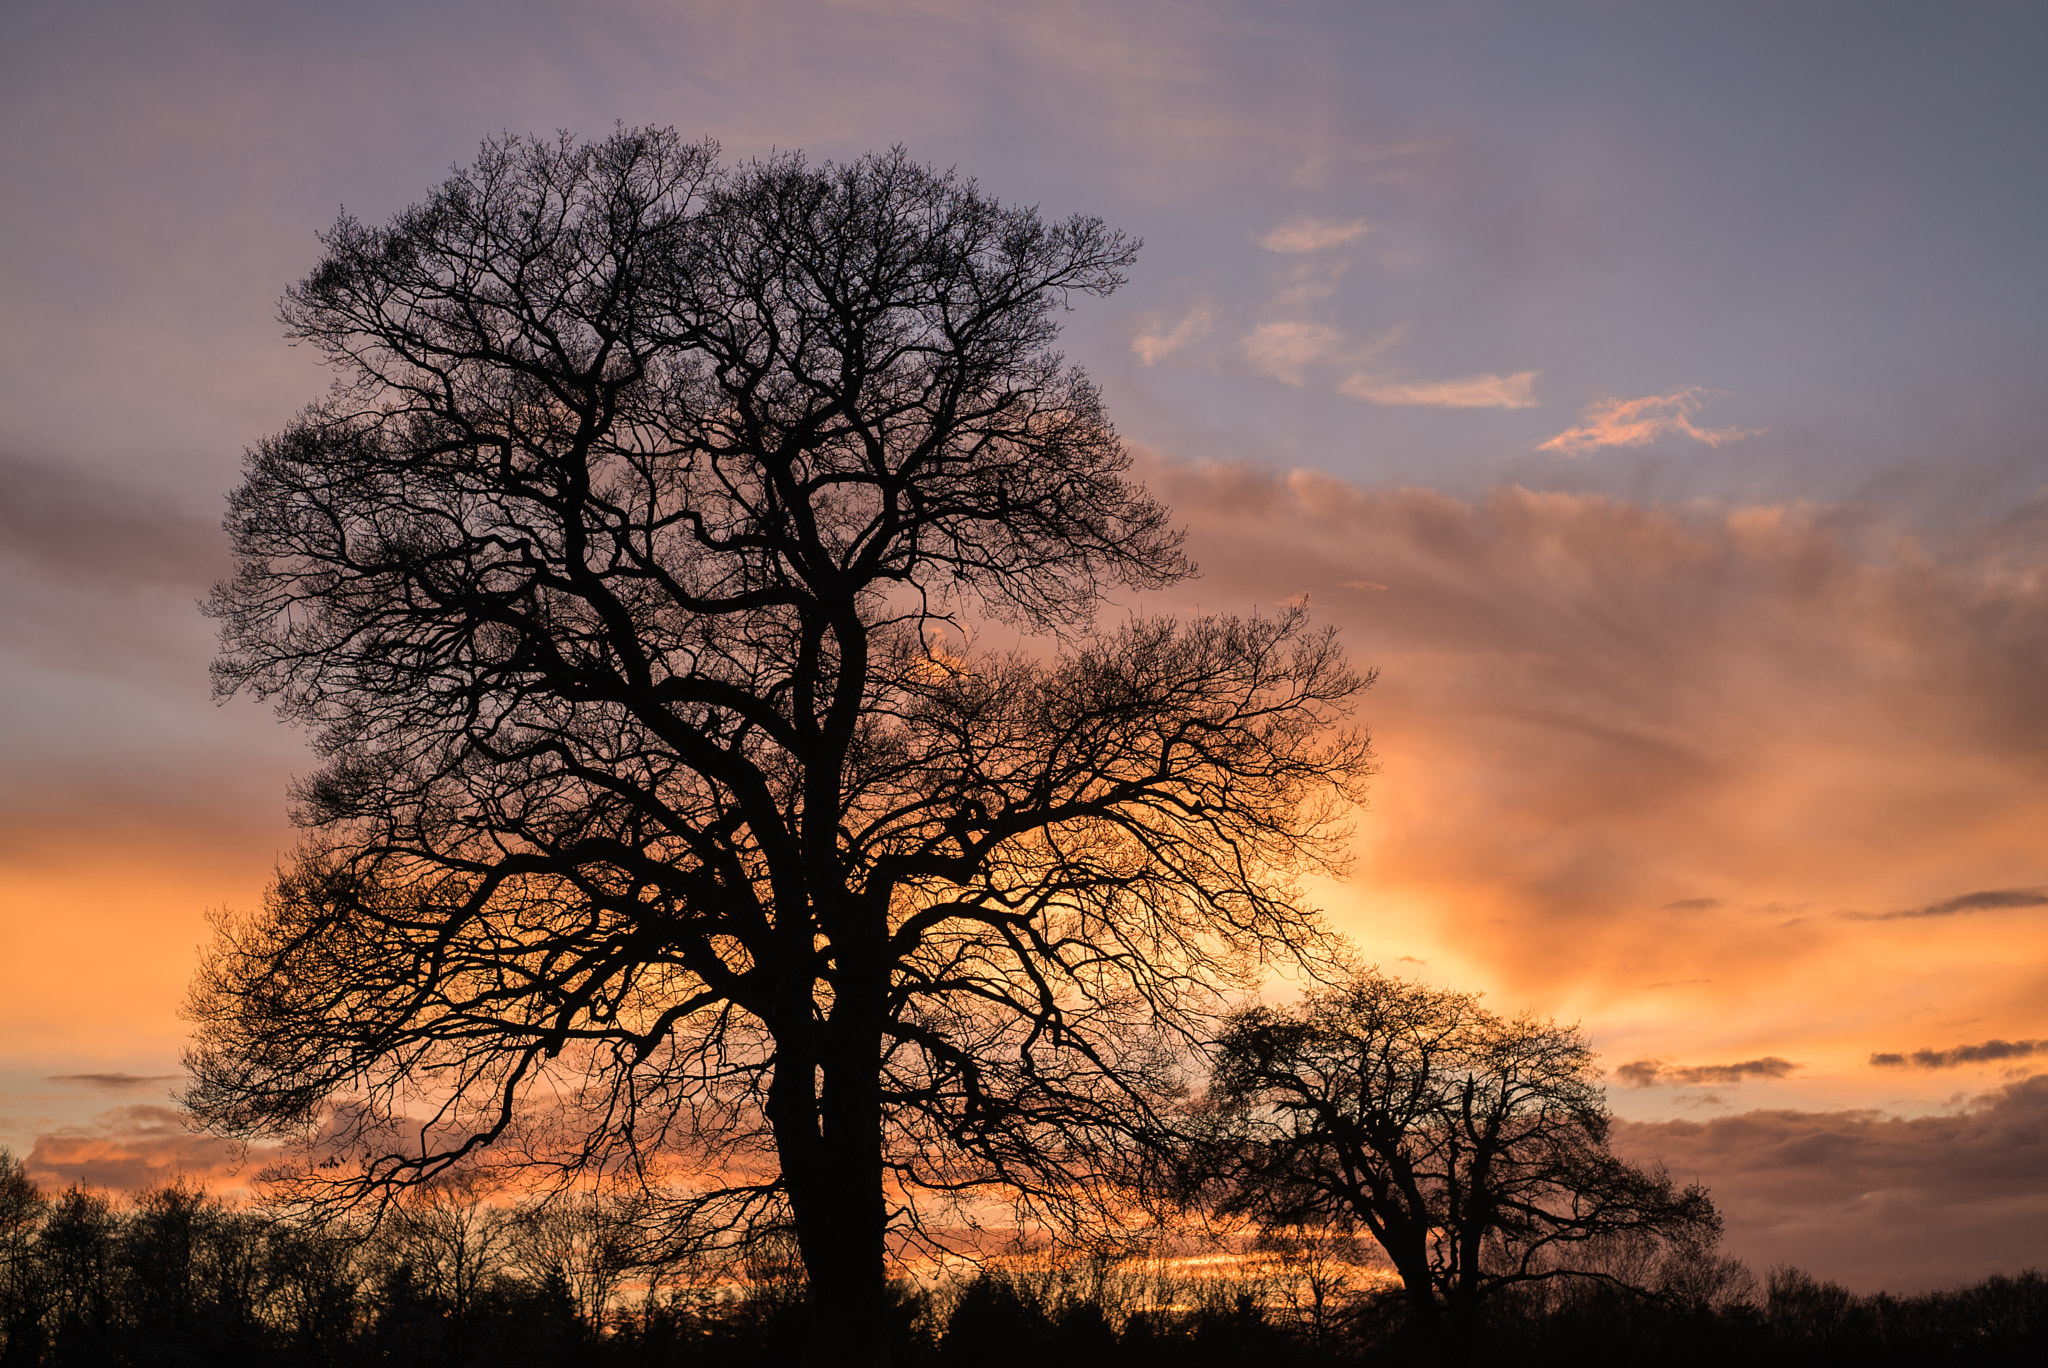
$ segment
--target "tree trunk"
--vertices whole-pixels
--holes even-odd
[[[807,1280],[809,1321],[802,1361],[806,1368],[885,1368],[889,1362],[886,1245],[887,1216],[883,1180],[879,1066],[881,994],[854,994],[843,984],[814,1066],[796,1058],[780,1063],[770,1102],[783,1172]]]

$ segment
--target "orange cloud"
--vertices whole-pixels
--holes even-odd
[[[1662,437],[1679,434],[1715,448],[1725,443],[1760,434],[1764,429],[1705,429],[1690,420],[1714,392],[1695,385],[1665,395],[1597,401],[1587,407],[1580,426],[1567,429],[1539,445],[1538,450],[1577,456],[1600,448],[1645,446]]]
[[[1468,499],[1422,489],[1369,489],[1311,472],[1159,465],[1150,480],[1186,520],[1206,577],[1182,592],[1189,611],[1273,603],[1304,593],[1381,681],[1360,707],[1383,763],[1356,837],[1356,875],[1314,891],[1372,960],[1426,959],[1432,979],[1585,1024],[1612,1061],[1799,1059],[1798,1072],[1743,1082],[1775,1105],[1934,1107],[1866,1060],[1938,1022],[1975,1020],[2005,1040],[2048,1036],[2048,921],[2016,895],[2048,883],[2048,717],[2038,700],[2048,670],[2048,503],[1938,545],[1854,510],[1804,506],[1666,508],[1603,496],[1502,488]],[[1871,923],[1837,915],[1860,907],[1952,911]],[[1620,1093],[1630,1115],[1671,1105],[1668,1092]]]
[[[229,1186],[261,1165],[251,1165],[251,1152],[232,1141],[187,1130],[178,1112],[165,1106],[133,1105],[101,1112],[89,1126],[69,1127],[38,1136],[23,1162],[31,1178],[46,1189],[76,1184],[133,1192],[180,1177],[202,1181],[213,1187]]]

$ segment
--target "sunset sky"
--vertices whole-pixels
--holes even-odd
[[[1051,215],[1093,213],[1146,241],[1127,288],[1072,313],[1063,345],[1096,379],[1147,480],[1186,525],[1204,576],[1136,609],[1246,611],[1302,597],[1380,677],[1361,712],[1381,756],[1350,879],[1312,892],[1381,967],[1584,1025],[1603,1055],[1622,1150],[1710,1184],[1729,1219],[1728,1249],[1759,1268],[1787,1259],[1860,1289],[1920,1290],[2048,1262],[2048,149],[2048,8],[2024,4],[888,3],[20,3],[0,46],[0,1137],[47,1181],[132,1185],[177,1169],[235,1182],[226,1146],[182,1131],[170,1103],[185,1026],[176,1014],[210,908],[249,908],[292,841],[283,795],[308,754],[259,704],[209,701],[210,628],[193,605],[227,564],[218,517],[245,448],[323,390],[323,372],[280,339],[276,297],[311,267],[338,206],[377,222],[422,196],[485,135],[669,124],[738,158],[797,147],[822,160],[900,146]]]

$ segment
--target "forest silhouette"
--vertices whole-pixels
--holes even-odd
[[[715,1266],[639,1270],[592,1206],[560,1202],[485,1202],[477,1191],[429,1193],[393,1210],[379,1226],[312,1222],[218,1199],[179,1180],[122,1199],[80,1187],[43,1193],[11,1156],[0,1155],[0,1364],[147,1366],[413,1365],[417,1368],[621,1368],[790,1364],[801,1356],[808,1332],[802,1270],[786,1230]],[[1239,1242],[1222,1266],[1197,1257],[1224,1249],[1185,1230],[1171,1243],[1177,1259],[1146,1251],[1008,1257],[977,1273],[890,1284],[891,1357],[914,1368],[1273,1365],[1442,1365],[1441,1348],[1413,1334],[1400,1296],[1359,1277],[1371,1266]],[[1477,1360],[1533,1364],[1994,1365],[2038,1364],[2048,1352],[2048,1280],[2031,1271],[1936,1294],[1859,1296],[1786,1266],[1759,1280],[1740,1264],[1695,1249],[1656,1263],[1638,1290],[1596,1282],[1515,1290],[1491,1302],[1472,1347]]]

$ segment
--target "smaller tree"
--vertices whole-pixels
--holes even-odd
[[[509,1233],[510,1265],[528,1282],[538,1287],[554,1276],[562,1282],[582,1324],[593,1331],[602,1331],[609,1321],[615,1300],[629,1275],[645,1262],[640,1205],[629,1199],[595,1194],[549,1193],[521,1205],[511,1217]]]
[[[49,1327],[60,1357],[88,1361],[104,1350],[114,1328],[117,1299],[115,1282],[117,1241],[122,1224],[108,1197],[75,1185],[50,1202],[36,1244],[36,1257],[46,1283]]]
[[[1511,1286],[1567,1277],[1622,1282],[1610,1249],[1617,1242],[1700,1245],[1718,1238],[1719,1219],[1704,1189],[1627,1163],[1608,1150],[1610,1120],[1591,1050],[1580,1031],[1524,1015],[1508,1020],[1481,1009],[1475,996],[1400,982],[1373,971],[1310,995],[1294,1010],[1255,1008],[1236,1014],[1226,1023],[1211,1089],[1216,1144],[1205,1148],[1204,1181],[1220,1185],[1224,1208],[1278,1227],[1331,1218],[1365,1227],[1392,1261],[1417,1320],[1459,1358],[1467,1352],[1485,1299]]]
[[[0,1147],[0,1363],[38,1362],[42,1352],[44,1281],[36,1257],[36,1237],[49,1205],[46,1197],[27,1175],[25,1167],[9,1150]]]

